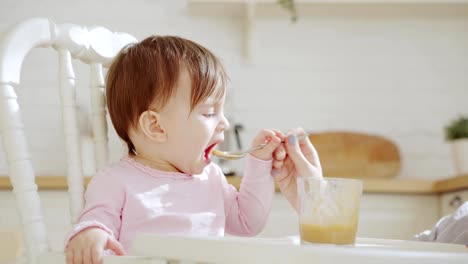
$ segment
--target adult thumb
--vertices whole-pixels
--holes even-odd
[[[287,153],[293,162],[295,166],[298,173],[302,176],[307,176],[313,172],[313,169],[311,164],[303,154],[301,149],[296,135],[294,134],[290,134],[287,138],[287,144],[284,145],[286,145]]]
[[[126,255],[126,254],[123,247],[120,242],[113,238],[109,238],[107,241],[105,248],[105,249],[109,249],[113,251],[114,251],[115,254],[121,256]]]

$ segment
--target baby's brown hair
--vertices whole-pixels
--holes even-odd
[[[158,111],[164,107],[174,92],[181,68],[185,67],[188,71],[192,81],[191,103],[191,109],[215,93],[220,98],[224,95],[228,80],[228,76],[218,58],[206,48],[192,41],[183,38],[172,36],[151,36],[140,42],[130,44],[123,48],[114,60],[107,73],[106,82],[106,97],[109,114],[114,127],[120,138],[126,142],[130,156],[136,153],[134,144],[130,140],[128,132],[131,126],[136,127],[139,116],[151,106],[153,110]]]

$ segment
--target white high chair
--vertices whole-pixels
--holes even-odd
[[[9,167],[9,175],[17,201],[17,205],[20,215],[27,256],[27,263],[34,264],[66,263],[64,252],[51,252],[41,210],[41,206],[22,122],[21,113],[14,87],[20,83],[20,73],[23,61],[27,53],[35,47],[54,48],[58,53],[61,102],[67,158],[67,173],[70,210],[72,222],[76,220],[83,206],[83,180],[75,97],[75,79],[71,58],[77,59],[89,65],[91,78],[92,126],[94,137],[96,167],[102,167],[107,161],[107,130],[104,94],[103,67],[107,67],[119,50],[127,44],[135,41],[135,37],[122,33],[113,33],[102,27],[87,28],[71,24],[58,25],[44,18],[33,18],[17,25],[2,35],[0,42],[0,129]],[[154,263],[162,259],[173,260],[185,260],[209,263],[357,263],[468,263],[468,250],[459,245],[446,245],[417,242],[369,239],[358,239],[356,246],[310,245],[300,245],[296,238],[271,239],[226,237],[222,238],[202,238],[143,235],[136,238],[132,251],[139,256],[116,257],[112,256],[105,257],[105,263]]]
[[[123,46],[137,40],[132,36],[125,33],[114,33],[103,27],[86,28],[82,26],[71,24],[56,24],[45,18],[32,18],[14,26],[8,31],[1,34],[0,45],[0,129],[9,169],[9,175],[17,201],[17,206],[21,221],[28,263],[65,263],[65,257],[63,252],[51,252],[45,225],[42,214],[40,201],[35,182],[35,176],[26,140],[20,109],[14,87],[20,83],[20,75],[22,64],[28,52],[37,47],[52,48],[58,52],[59,66],[60,95],[67,161],[67,176],[70,212],[73,225],[83,206],[83,198],[84,182],[82,170],[80,147],[80,132],[78,128],[75,94],[75,74],[72,65],[72,59],[77,59],[90,66],[91,98],[92,116],[91,121],[94,138],[95,166],[99,168],[106,164],[108,157],[108,143],[104,87],[103,67],[108,66],[114,57]],[[151,263],[151,258],[137,257],[106,257],[106,263]]]

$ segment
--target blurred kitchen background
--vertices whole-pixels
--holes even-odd
[[[221,1],[101,0],[62,1],[56,0],[2,0],[0,4],[0,31],[24,19],[36,16],[47,17],[57,23],[74,23],[87,26],[100,25],[115,31],[128,32],[140,40],[152,34],[178,35],[201,43],[220,57],[226,67],[232,82],[228,105],[225,111],[232,125],[241,124],[244,129],[239,133],[244,147],[248,146],[256,132],[262,128],[277,128],[284,131],[299,126],[314,132],[334,130],[356,131],[384,136],[397,144],[401,152],[401,171],[398,177],[434,179],[452,176],[454,172],[448,144],[444,141],[443,128],[450,120],[468,112],[468,4],[428,4],[423,2],[448,2],[444,1],[402,1],[406,4],[394,4],[389,0],[355,2],[376,2],[376,4],[326,4],[322,1],[297,1],[298,21],[292,24],[288,11],[272,1],[258,1],[251,20],[246,19],[246,8],[242,1]],[[24,109],[24,123],[28,130],[35,169],[39,175],[64,175],[65,161],[57,76],[57,61],[53,50],[35,49],[28,57],[24,65],[18,98]],[[76,62],[77,94],[85,129],[89,105],[88,68]],[[111,146],[111,156],[115,159],[121,155],[119,140],[114,135]],[[7,175],[7,168],[4,153],[0,151],[0,175]],[[240,161],[232,164],[238,172],[243,167]]]
[[[236,124],[244,127],[239,133],[242,147],[247,147],[258,130],[264,128],[275,128],[286,131],[299,125],[311,132],[338,131],[350,131],[382,136],[398,145],[401,159],[401,169],[395,177],[399,179],[419,179],[433,181],[456,176],[449,145],[444,138],[444,127],[452,120],[468,113],[468,1],[383,0],[367,1],[296,1],[298,16],[296,24],[291,21],[291,14],[274,1],[261,0],[250,6],[243,1],[212,0],[174,1],[152,0],[1,0],[0,5],[0,31],[27,18],[38,16],[46,17],[57,23],[72,23],[88,26],[97,25],[132,34],[139,40],[152,34],[177,35],[191,39],[207,47],[220,57],[230,76],[232,84],[225,112],[233,128]],[[57,75],[57,61],[55,51],[48,49],[36,49],[27,57],[22,74],[22,83],[17,90],[37,175],[64,176],[66,169]],[[403,214],[416,208],[434,211],[417,212],[424,222],[419,218],[405,219],[413,223],[410,230],[405,222],[398,222],[405,232],[384,235],[382,227],[374,226],[362,234],[403,239],[418,230],[430,227],[439,216],[440,211],[436,196],[418,196],[410,206],[399,212]],[[85,142],[88,131],[87,118],[90,110],[88,68],[76,62],[77,94],[81,115],[81,126],[84,137],[83,150],[85,159],[91,151],[91,146]],[[111,139],[111,159],[118,159],[122,154],[122,146],[114,133]],[[375,197],[376,204],[366,208],[372,211],[388,202],[390,195]],[[0,151],[0,175],[6,176],[8,172],[4,151]],[[230,164],[237,174],[242,173],[242,161]],[[85,174],[92,171],[92,157],[85,161]],[[378,219],[390,219],[394,213]],[[237,148],[233,139],[231,148]],[[284,223],[280,215],[278,223]],[[401,204],[409,204],[405,199]]]

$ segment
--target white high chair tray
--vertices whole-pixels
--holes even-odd
[[[313,244],[301,245],[298,237],[274,238],[245,238],[233,237],[211,238],[195,238],[175,236],[141,235],[135,239],[133,246],[133,253],[144,256],[190,259],[212,263],[319,263],[347,263],[351,264],[380,263],[432,263],[436,264],[461,263],[468,263],[468,248],[462,245],[436,243],[366,238],[358,238],[355,245],[347,245]],[[182,250],[184,257],[180,256]]]

